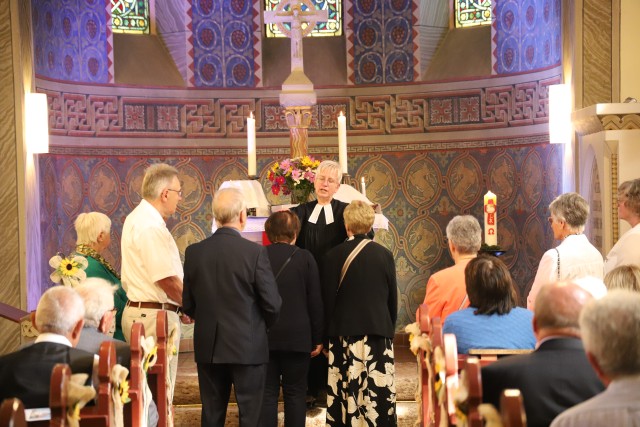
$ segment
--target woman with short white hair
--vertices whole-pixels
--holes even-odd
[[[559,281],[592,277],[602,280],[604,264],[603,258],[599,250],[594,247],[583,233],[590,210],[587,201],[578,193],[573,192],[560,195],[549,204],[549,210],[551,215],[548,219],[555,240],[562,242],[556,247],[549,250],[544,253],[538,267],[537,273],[527,298],[527,308],[533,311],[536,297],[541,287],[547,284]]]
[[[127,297],[125,292],[122,288],[119,274],[109,262],[104,258],[102,254],[109,246],[111,242],[111,221],[107,215],[99,212],[89,212],[78,215],[74,224],[77,236],[77,240],[76,253],[85,257],[89,263],[85,271],[88,277],[96,277],[104,279],[112,283],[118,287],[114,298],[116,311],[116,323],[115,327],[114,338],[124,341],[124,337],[121,326],[121,319],[123,311],[127,301]]]

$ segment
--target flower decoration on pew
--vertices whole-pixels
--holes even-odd
[[[50,276],[51,280],[55,283],[61,283],[66,286],[75,288],[78,285],[87,277],[84,270],[88,267],[88,262],[86,258],[80,255],[68,256],[58,253],[49,260],[49,264],[54,270]]]
[[[415,322],[410,324],[406,325],[405,332],[410,333],[409,337],[410,349],[416,356],[419,350],[428,351],[431,349],[431,343],[429,338],[427,334],[420,331],[419,323]]]
[[[314,190],[314,184],[317,167],[320,165],[320,161],[308,156],[289,158],[273,164],[268,173],[268,178],[272,183],[271,190],[274,195],[279,195],[281,191],[285,195],[292,195],[292,202],[296,203],[301,203],[306,202],[309,196]]]

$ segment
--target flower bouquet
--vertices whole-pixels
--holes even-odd
[[[280,161],[273,164],[268,174],[268,178],[272,183],[271,190],[274,195],[279,195],[281,191],[285,195],[291,195],[292,203],[303,203],[307,201],[310,195],[314,190],[315,171],[321,162],[309,156],[303,156]]]
[[[84,257],[79,255],[66,257],[58,253],[49,260],[49,264],[54,270],[50,276],[51,280],[55,283],[61,283],[66,286],[75,287],[86,278],[85,270],[88,265],[88,260]]]

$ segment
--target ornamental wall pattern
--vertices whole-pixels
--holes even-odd
[[[481,138],[470,141],[447,142],[443,141],[355,145],[349,147],[349,169],[355,188],[364,176],[369,198],[379,203],[390,222],[390,230],[377,232],[376,240],[392,251],[396,262],[399,298],[398,330],[411,321],[417,306],[424,299],[425,285],[430,275],[453,264],[446,246],[444,231],[449,219],[458,214],[472,214],[481,221],[483,194],[489,189],[497,194],[499,203],[498,220],[499,244],[508,251],[503,259],[509,267],[522,297],[526,296],[542,254],[553,245],[552,236],[546,222],[548,203],[561,191],[562,161],[560,148],[548,144],[547,135],[499,139]],[[93,210],[105,213],[112,219],[112,244],[105,256],[116,266],[120,266],[120,238],[125,217],[137,205],[143,172],[149,164],[162,161],[175,165],[181,173],[183,199],[176,214],[168,224],[182,254],[187,246],[209,236],[212,219],[210,209],[213,193],[224,180],[246,179],[246,151],[242,148],[96,148],[86,147],[53,147],[51,154],[39,155],[41,204],[43,263],[55,252],[70,252],[75,242],[73,222],[79,213]],[[289,155],[288,147],[262,147],[258,150],[257,167],[259,179],[271,204],[288,203],[288,199],[270,194],[267,172],[272,163]],[[321,145],[310,148],[311,154],[322,159],[337,159],[337,147]],[[41,282],[48,288],[50,280],[44,276]]]
[[[38,91],[47,94],[49,109],[49,126],[51,135],[95,137],[115,137],[128,138],[143,137],[188,139],[193,138],[237,138],[246,135],[245,123],[250,111],[256,111],[258,137],[287,136],[288,132],[284,112],[277,97],[217,98],[183,98],[184,92],[165,92],[162,97],[77,93],[39,87]],[[337,130],[337,115],[341,110],[346,112],[349,131],[354,135],[417,134],[427,132],[439,132],[517,127],[548,122],[548,86],[561,82],[558,75],[526,82],[470,89],[432,92],[396,93],[378,95],[320,96],[317,104],[312,109],[312,119],[309,131],[311,136]]]

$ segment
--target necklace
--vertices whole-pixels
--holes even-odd
[[[105,267],[109,271],[119,280],[121,279],[119,274],[110,264],[105,258],[96,251],[88,246],[84,244],[80,244],[76,246],[76,252],[82,255],[89,256],[93,258]]]

